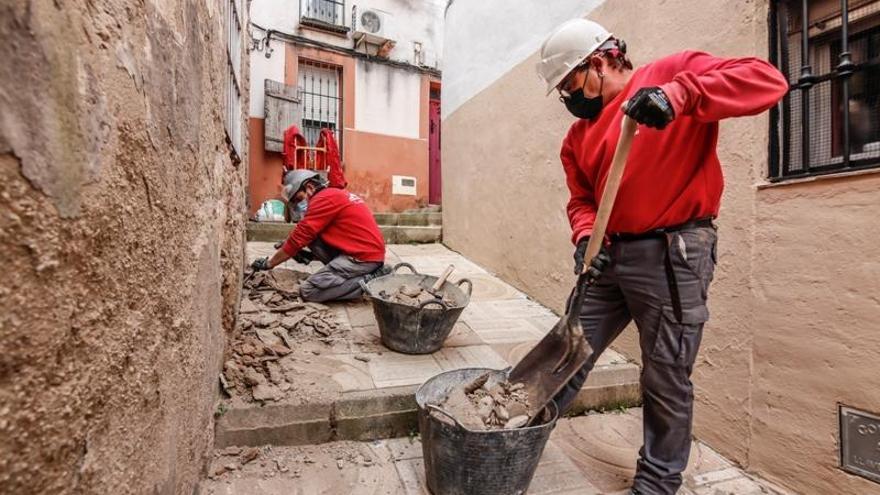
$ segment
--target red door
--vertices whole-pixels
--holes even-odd
[[[441,136],[440,113],[440,100],[435,99],[431,99],[429,113],[429,204],[440,205],[442,193],[441,180]]]

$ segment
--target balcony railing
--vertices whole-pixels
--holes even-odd
[[[300,21],[303,24],[339,32],[347,32],[348,28],[345,25],[345,4],[344,0],[301,0],[300,5],[301,12]]]

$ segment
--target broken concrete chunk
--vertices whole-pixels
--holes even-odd
[[[260,341],[265,345],[270,347],[277,344],[281,344],[282,342],[281,338],[271,329],[267,328],[261,328],[256,330],[256,334]]]
[[[266,383],[266,378],[260,373],[253,368],[246,368],[244,375],[244,379],[245,383],[251,386],[257,386]]]
[[[291,349],[287,346],[279,343],[280,344],[274,344],[268,347],[272,350],[273,354],[274,353],[279,356],[285,356],[291,353]]]
[[[239,455],[242,451],[242,447],[231,446],[224,449],[220,452],[222,455],[229,456],[235,456]]]
[[[252,389],[253,398],[258,401],[275,401],[279,400],[283,397],[283,393],[276,386],[264,383],[256,386]]]
[[[269,380],[273,383],[277,385],[283,383],[285,379],[283,370],[279,364],[275,362],[268,362],[267,366],[269,374]]]
[[[239,459],[242,464],[246,464],[256,459],[260,454],[260,449],[255,447],[251,447],[244,449],[240,455]]]
[[[304,303],[296,302],[281,304],[275,307],[270,308],[270,311],[280,313],[297,312],[301,312],[307,309],[307,307]]]
[[[530,417],[526,415],[519,415],[509,419],[504,426],[505,429],[512,429],[519,428],[526,425]]]
[[[305,314],[297,313],[292,316],[286,316],[281,319],[280,323],[282,327],[288,330],[293,330],[306,318]]]
[[[305,304],[306,306],[319,311],[329,311],[330,307],[326,305],[320,303],[310,302],[306,302]]]
[[[261,327],[268,327],[274,324],[277,324],[279,320],[277,315],[267,312],[263,312],[256,316],[253,321],[256,326]]]
[[[399,290],[400,294],[404,295],[408,297],[413,297],[413,298],[417,297],[422,293],[422,289],[420,287],[411,285],[402,285]]]
[[[240,313],[244,314],[257,313],[259,310],[257,306],[251,301],[247,297],[243,297],[241,301],[240,310],[239,308]]]

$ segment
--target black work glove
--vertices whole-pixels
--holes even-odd
[[[309,251],[304,250],[300,250],[293,258],[296,262],[306,265],[310,264],[314,259],[314,254]]]
[[[638,90],[628,101],[623,110],[625,114],[629,116],[639,123],[661,130],[665,128],[675,117],[674,109],[666,94],[658,87],[646,87]]]
[[[610,255],[603,243],[598,254],[591,260],[590,265],[587,269],[590,283],[597,281],[601,277],[602,273],[610,264],[611,260]],[[574,255],[575,266],[574,273],[579,276],[583,271],[586,251],[589,240],[589,236],[585,236],[578,241]]]
[[[255,271],[262,271],[271,269],[269,265],[269,258],[267,257],[257,258],[251,265],[251,268]]]

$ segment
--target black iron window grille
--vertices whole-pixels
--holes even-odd
[[[791,88],[779,106],[771,112],[771,130],[769,179],[773,181],[869,168],[880,167],[880,0],[777,0],[771,4],[771,58],[788,78]]]
[[[347,31],[345,24],[345,4],[344,0],[300,0],[300,21],[305,24],[328,29],[335,31]]]
[[[302,133],[310,145],[317,143],[321,129],[326,128],[333,132],[341,153],[343,144],[341,131],[343,102],[342,93],[342,70],[339,66],[300,58],[298,68],[298,82],[301,105],[301,123]]]

